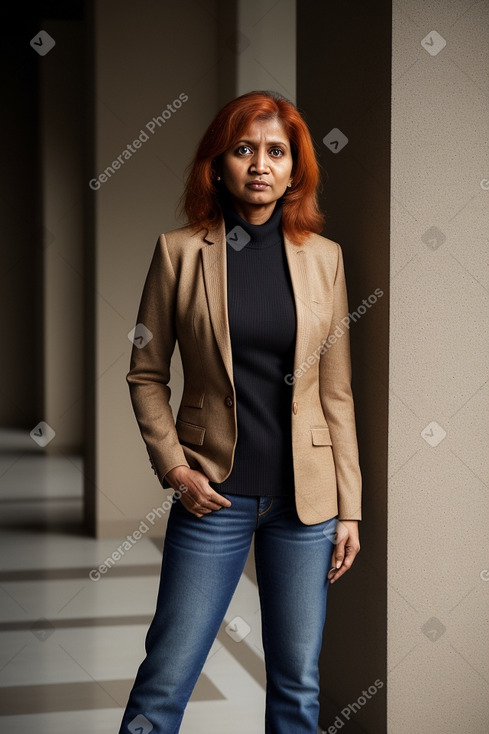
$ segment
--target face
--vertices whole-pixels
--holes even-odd
[[[273,118],[252,123],[241,137],[222,155],[220,173],[222,179],[231,196],[234,205],[240,216],[253,223],[261,223],[267,220],[272,213],[276,202],[285,192],[291,179],[293,160],[289,139],[280,120]]]

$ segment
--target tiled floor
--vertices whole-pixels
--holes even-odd
[[[27,434],[0,433],[0,465],[0,731],[19,734],[117,734],[126,699],[143,652],[144,637],[155,607],[162,543],[143,538],[99,581],[90,581],[89,572],[111,554],[118,545],[117,540],[94,540],[83,535],[81,525],[82,460],[75,456],[45,457]],[[264,709],[264,671],[259,606],[251,556],[187,709],[181,729],[182,734],[262,734]],[[246,619],[252,630],[242,642],[235,642],[225,631],[226,624],[238,615]]]

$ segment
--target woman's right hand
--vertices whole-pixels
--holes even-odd
[[[179,465],[170,470],[165,477],[171,487],[181,493],[180,500],[186,509],[195,515],[200,518],[204,515],[224,507],[230,507],[231,503],[227,498],[221,495],[210,487],[208,478],[201,472],[190,468],[184,465]]]

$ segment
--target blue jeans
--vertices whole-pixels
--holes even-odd
[[[177,500],[171,508],[165,540],[156,612],[146,637],[146,657],[139,668],[124,715],[119,734],[177,734],[188,702],[240,578],[255,533],[255,562],[261,610],[262,634],[267,677],[265,730],[266,734],[317,734],[319,681],[318,661],[326,612],[326,600],[336,518],[310,526],[301,523],[297,515],[293,497],[261,497],[224,494],[233,504],[197,519]]]

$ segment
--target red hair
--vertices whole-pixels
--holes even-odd
[[[292,173],[293,183],[283,196],[282,228],[295,244],[301,244],[309,233],[321,233],[324,225],[324,217],[318,208],[317,191],[320,180],[319,169],[312,140],[307,126],[297,108],[278,93],[266,91],[251,91],[227,103],[217,114],[207,129],[189,166],[189,172],[179,207],[187,216],[189,225],[197,229],[215,227],[222,217],[219,194],[219,184],[216,180],[216,160],[231,146],[241,138],[245,131],[254,121],[275,118],[281,122],[291,144],[293,163]]]

